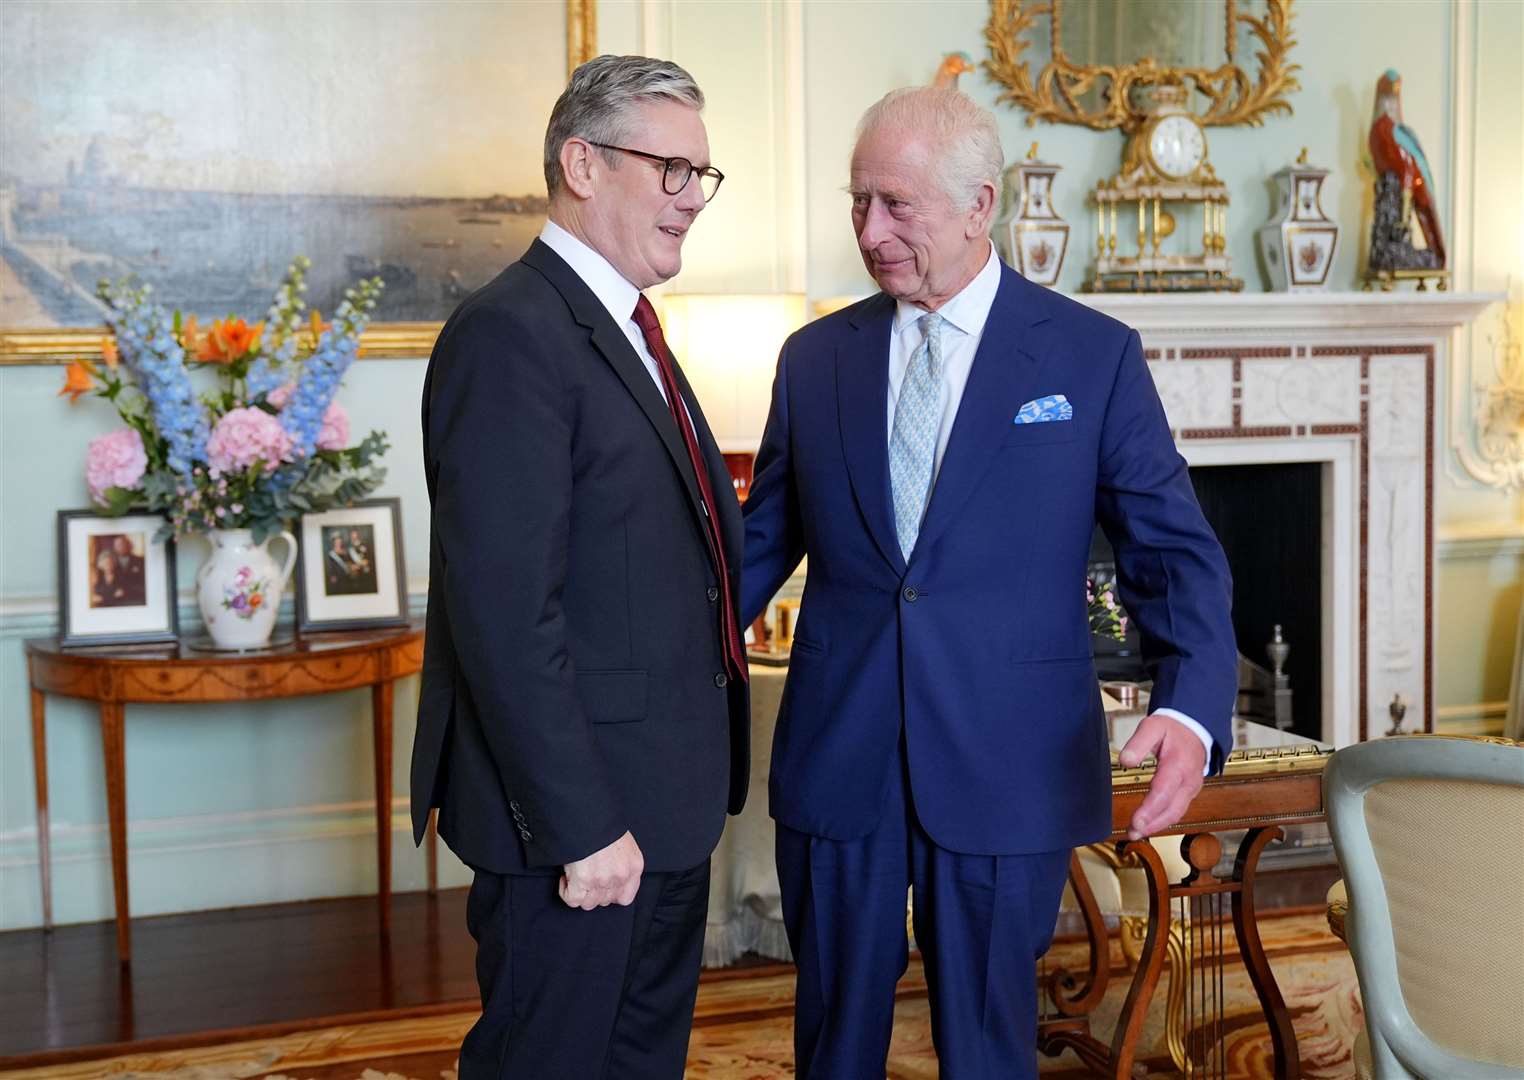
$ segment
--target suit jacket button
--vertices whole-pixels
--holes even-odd
[[[906,586],[903,590],[902,594],[905,601],[912,603],[918,599],[919,593],[916,587],[912,586]]]
[[[718,600],[720,593],[718,587],[710,586],[707,590],[707,598],[709,602],[713,603]]]
[[[727,686],[729,680],[726,674],[722,672],[715,675],[714,680],[714,685],[718,688],[723,688]]]

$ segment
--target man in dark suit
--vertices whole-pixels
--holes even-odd
[[[415,840],[437,805],[441,835],[476,873],[468,901],[484,1013],[461,1047],[460,1076],[512,1080],[675,1080],[683,1074],[705,924],[709,854],[747,789],[748,699],[738,608],[741,522],[725,464],[642,290],[679,272],[683,238],[723,177],[710,166],[700,90],[680,67],[648,58],[603,56],[580,67],[553,110],[544,144],[550,220],[523,258],[461,304],[442,330],[424,384],[423,427],[432,534],[426,651],[412,769]]]
[[[883,292],[800,330],[784,346],[746,512],[743,617],[755,614],[802,558],[809,568],[771,760],[770,797],[786,925],[798,964],[795,1044],[801,1080],[883,1077],[897,980],[906,966],[905,891],[912,887],[915,938],[925,963],[941,1077],[957,1080],[1036,1077],[1034,962],[1049,946],[1071,849],[1111,831],[1108,741],[1092,659],[1085,592],[1087,552],[1098,520],[1115,546],[1123,603],[1141,628],[1153,682],[1150,714],[1121,755],[1130,764],[1156,752],[1160,767],[1130,830],[1138,837],[1175,821],[1229,748],[1236,670],[1227,564],[1198,507],[1133,330],[1004,268],[987,238],[1003,165],[994,118],[956,90],[920,88],[890,94],[864,116],[851,164],[852,220],[864,262]]]

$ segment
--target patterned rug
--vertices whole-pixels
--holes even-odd
[[[5,1080],[456,1080],[455,1053],[475,1014],[463,1012],[334,1027],[271,1038],[0,1073]],[[1262,938],[1291,1013],[1300,1048],[1303,1080],[1343,1080],[1354,1075],[1349,1049],[1363,1022],[1353,966],[1343,945],[1329,934],[1321,913],[1270,916],[1261,920]],[[793,1076],[791,1034],[792,972],[772,966],[752,972],[709,972],[700,988],[685,1080],[782,1080]],[[1224,972],[1223,1064],[1229,1080],[1257,1080],[1270,1076],[1271,1044],[1246,973],[1231,951]],[[915,960],[899,988],[888,1080],[937,1080],[937,1063],[931,1043],[929,1010],[921,967]],[[1163,1042],[1167,977],[1158,985],[1143,1032],[1139,1060],[1152,1076],[1176,1075]],[[1128,976],[1113,938],[1111,983],[1091,1023],[1094,1034],[1108,1038],[1125,996]],[[1040,1061],[1044,1080],[1075,1080],[1087,1074],[1073,1054]],[[1085,960],[1084,942],[1060,942],[1048,956],[1048,965],[1080,968]]]

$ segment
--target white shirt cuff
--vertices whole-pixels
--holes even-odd
[[[1181,723],[1196,736],[1202,742],[1206,755],[1206,760],[1203,770],[1203,776],[1208,775],[1210,771],[1214,741],[1212,737],[1203,726],[1189,716],[1174,709],[1168,707],[1151,710],[1157,714],[1167,716]]]

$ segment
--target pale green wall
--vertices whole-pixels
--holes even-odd
[[[987,7],[981,2],[602,0],[598,9],[601,50],[669,55],[692,70],[710,97],[707,119],[715,162],[728,173],[724,189],[689,239],[685,271],[671,286],[685,291],[804,289],[816,298],[870,289],[854,250],[842,192],[852,128],[864,107],[894,86],[927,81],[943,52],[960,49],[980,58]],[[284,703],[200,708],[129,709],[127,751],[133,906],[137,914],[362,892],[375,888],[368,694],[354,693]],[[1292,118],[1273,118],[1261,129],[1213,130],[1210,155],[1236,195],[1229,244],[1251,289],[1263,287],[1251,257],[1251,230],[1271,212],[1269,175],[1307,145],[1314,160],[1335,169],[1323,205],[1347,227],[1334,281],[1346,286],[1354,279],[1360,190],[1354,169],[1378,72],[1393,65],[1404,73],[1406,119],[1419,132],[1445,193],[1452,182],[1454,7],[1446,0],[1391,3],[1299,0],[1295,24],[1302,85]],[[71,407],[56,397],[59,369],[0,368],[0,929],[39,923],[29,726],[21,639],[50,632],[53,622],[53,513],[85,502],[80,473],[86,440],[111,426],[109,411],[98,402]],[[1524,498],[1478,489],[1448,461],[1439,478],[1439,703],[1461,713],[1507,697],[1507,651],[1520,594]],[[1500,290],[1509,271],[1524,279],[1519,213],[1524,203],[1524,3],[1496,0],[1478,5],[1460,53],[1471,71],[1478,128],[1467,193],[1476,214],[1457,287]],[[108,918],[112,910],[98,726],[82,704],[49,700],[56,919],[64,922]],[[403,498],[407,560],[417,606],[426,573],[426,506],[419,465],[417,409],[423,362],[366,360],[355,368],[341,397],[359,427],[383,427],[394,438],[386,494]],[[1026,127],[1012,109],[999,108],[1007,158],[1019,156],[1035,138],[1045,159],[1064,164],[1057,191],[1059,209],[1075,225],[1065,286],[1079,282],[1090,232],[1082,190],[1116,166],[1121,136],[1053,126]],[[416,688],[410,682],[397,697],[393,882],[400,890],[421,887],[424,860],[411,846],[404,815]],[[996,90],[978,73],[961,80],[978,101],[992,105]],[[444,852],[440,872],[446,884],[468,881],[468,872]],[[188,544],[180,566],[184,586],[200,558]]]
[[[1266,288],[1254,254],[1253,230],[1273,212],[1274,185],[1269,177],[1307,146],[1311,161],[1334,170],[1323,188],[1322,206],[1345,227],[1331,281],[1334,289],[1356,288],[1364,182],[1358,170],[1370,121],[1375,82],[1388,66],[1402,73],[1404,120],[1419,133],[1446,205],[1457,199],[1470,213],[1445,215],[1459,290],[1505,291],[1524,299],[1524,65],[1524,5],[1513,0],[1406,0],[1296,0],[1293,23],[1301,89],[1292,96],[1293,116],[1270,116],[1261,127],[1215,128],[1209,132],[1210,159],[1233,192],[1228,247],[1250,292]],[[730,169],[725,153],[770,135],[780,160],[802,156],[802,222],[742,194],[732,180],[692,234],[686,268],[672,287],[688,291],[773,288],[764,272],[737,281],[727,252],[754,250],[801,229],[804,284],[812,299],[872,292],[854,245],[844,187],[854,125],[867,106],[894,87],[929,81],[942,54],[959,49],[982,61],[989,5],[981,0],[942,0],[936,3],[806,0],[798,3],[604,2],[605,51],[654,51],[688,66],[710,94],[707,120],[718,165]],[[1450,724],[1498,724],[1509,687],[1512,625],[1524,569],[1516,538],[1524,535],[1524,493],[1502,493],[1472,481],[1447,453],[1437,476],[1437,706]],[[1072,126],[1025,123],[1024,113],[995,102],[1001,89],[980,71],[963,76],[959,86],[996,113],[1008,163],[1037,141],[1042,159],[1065,166],[1056,183],[1055,205],[1073,227],[1060,287],[1072,292],[1083,279],[1096,232],[1084,200],[1090,185],[1117,170],[1124,137]],[[791,116],[776,78],[763,78],[763,63],[777,51],[775,25],[795,23],[804,107]],[[1488,338],[1499,336],[1497,309],[1455,343],[1462,363],[1475,352],[1474,371],[1491,373]],[[770,93],[784,117],[763,133],[747,120]],[[1462,122],[1471,125],[1466,168],[1457,171],[1454,151]],[[1449,445],[1448,396],[1440,383],[1440,445]],[[734,113],[725,97],[739,83],[745,112]]]

